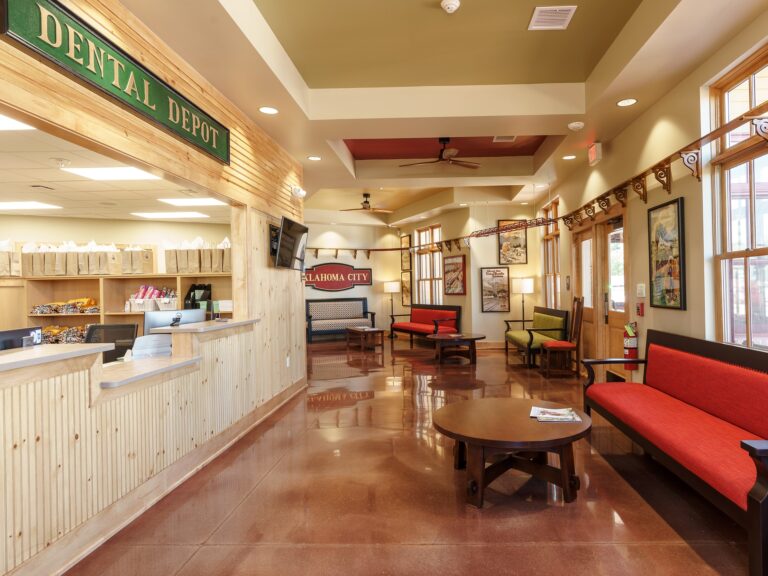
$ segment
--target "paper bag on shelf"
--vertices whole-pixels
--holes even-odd
[[[200,272],[212,272],[212,249],[200,249]]]
[[[22,275],[27,276],[33,276],[33,253],[21,253],[21,267]]]
[[[66,276],[77,276],[79,272],[78,261],[78,252],[66,252]]]
[[[107,264],[108,274],[113,275],[120,275],[122,272],[122,252],[107,252]]]
[[[99,252],[98,267],[98,274],[103,275],[108,275],[108,252]]]
[[[188,271],[190,273],[200,273],[200,251],[196,249],[187,249]]]
[[[223,250],[216,248],[211,250],[212,263],[211,264],[211,272],[222,272],[223,262]]]
[[[179,274],[184,274],[189,272],[188,257],[188,250],[182,249],[177,250],[177,268]]]
[[[227,273],[231,272],[231,248],[224,248],[223,251],[222,268],[222,272]]]
[[[11,276],[17,277],[21,276],[21,254],[18,252],[10,252],[10,270]]]
[[[87,252],[88,260],[88,274],[96,275],[99,274],[99,252]]]
[[[77,252],[78,271],[78,275],[87,275],[91,272],[89,271],[90,257],[89,259],[90,254],[86,252]]]
[[[132,273],[132,254],[129,250],[120,252],[121,268],[121,273],[126,275]]]
[[[35,253],[32,254],[33,258],[32,275],[35,276],[41,276],[45,275],[44,268],[45,253]]]
[[[11,252],[0,252],[0,277],[10,276],[11,274],[10,264],[11,264]]]
[[[47,276],[51,276],[55,275],[56,259],[56,253],[50,252],[44,252],[43,255],[43,275]]]
[[[142,262],[141,251],[131,251],[131,274],[142,274]]]
[[[61,276],[66,275],[66,252],[57,252],[53,253],[54,259],[54,275]]]
[[[154,274],[154,254],[153,250],[149,249],[145,249],[140,252],[141,257],[142,269],[142,274]]]
[[[166,274],[178,274],[177,254],[177,250],[165,250],[165,256]]]

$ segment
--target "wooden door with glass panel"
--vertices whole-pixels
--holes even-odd
[[[574,296],[583,297],[584,301],[581,337],[581,349],[583,358],[597,358],[597,333],[594,286],[594,268],[593,264],[594,246],[593,230],[589,230],[574,234]]]
[[[624,340],[624,327],[629,319],[626,300],[626,292],[625,281],[626,277],[625,262],[626,247],[624,242],[625,234],[622,216],[610,220],[598,226],[601,236],[599,244],[599,259],[601,270],[601,280],[600,284],[603,288],[601,305],[602,307],[600,336],[601,344],[599,348],[601,357],[619,358],[623,356]],[[610,365],[609,370],[629,380],[630,374],[624,370],[624,364]]]

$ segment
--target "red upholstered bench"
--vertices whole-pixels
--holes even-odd
[[[411,347],[413,346],[413,335],[426,336],[430,334],[445,333],[460,333],[461,311],[461,306],[443,305],[412,304],[410,314],[391,315],[391,331],[409,334]],[[395,317],[408,317],[407,321],[396,322]]]
[[[623,359],[583,360],[589,374],[584,390],[585,411],[595,410],[723,511],[747,529],[749,537],[750,576],[768,576],[768,353],[735,346],[649,330],[646,347],[644,379],[642,383],[616,382],[595,382],[594,365],[624,363]]]

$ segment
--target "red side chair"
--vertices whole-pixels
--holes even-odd
[[[551,340],[542,343],[542,363],[545,373],[545,377],[549,377],[552,359],[552,355],[562,354],[566,356],[566,366],[569,371],[571,368],[571,353],[575,352],[575,370],[578,374],[579,358],[579,345],[582,322],[584,297],[575,297],[573,301],[573,308],[571,316],[571,326],[569,332],[570,336],[569,340]]]

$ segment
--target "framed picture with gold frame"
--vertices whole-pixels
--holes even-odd
[[[400,253],[401,259],[401,271],[408,271],[412,270],[412,256],[410,251],[411,245],[411,235],[404,235],[400,237],[400,245],[401,249]]]
[[[521,228],[505,232],[498,233],[499,251],[499,256],[498,260],[500,265],[527,264],[527,227],[521,227]],[[523,220],[498,220],[498,226],[500,227],[527,221]]]
[[[401,290],[402,306],[410,307],[412,300],[412,292],[411,271],[401,272]]]
[[[465,255],[456,255],[452,256],[443,256],[444,295],[466,295],[466,278]]]

